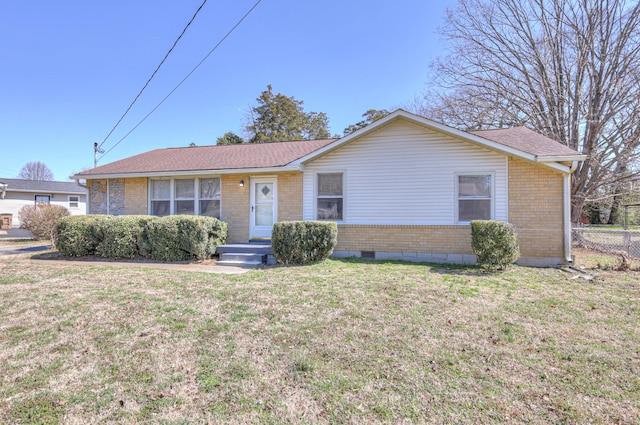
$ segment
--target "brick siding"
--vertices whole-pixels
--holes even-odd
[[[534,165],[523,160],[509,158],[509,222],[513,224],[519,236],[521,255],[525,257],[564,257],[563,182],[563,175],[547,167]]]
[[[472,254],[471,247],[471,233],[470,226],[457,226],[383,225],[338,225],[338,242],[335,250],[346,251],[370,251],[457,254]]]
[[[221,179],[221,220],[228,223],[228,234],[227,243],[247,242],[249,239],[249,226],[250,214],[249,210],[250,194],[250,175],[245,175],[223,175]],[[244,187],[239,186],[240,179],[244,181]]]
[[[132,215],[148,215],[148,178],[129,178],[125,180],[125,214]]]

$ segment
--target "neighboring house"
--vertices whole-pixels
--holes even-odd
[[[570,174],[584,155],[523,127],[510,129],[467,133],[400,110],[340,139],[256,144],[158,149],[78,173],[75,178],[86,179],[90,195],[89,212],[95,214],[195,214],[219,217],[229,225],[228,242],[245,242],[252,239],[270,238],[273,222],[287,220],[331,220],[338,222],[338,241],[334,255],[474,264],[469,221],[473,219],[493,219],[511,222],[520,236],[521,264],[552,265],[570,261]]]
[[[86,189],[74,182],[47,181],[16,179],[8,179],[0,177],[0,214],[5,215],[12,214],[12,227],[19,227],[20,223],[18,213],[23,206],[28,205],[35,205],[39,203],[47,203],[53,205],[60,205],[66,207],[72,215],[86,214]]]

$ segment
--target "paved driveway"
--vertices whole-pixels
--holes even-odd
[[[19,228],[12,228],[10,229],[0,229],[0,239],[32,239],[33,236],[28,230]]]
[[[32,253],[46,250],[51,249],[51,245],[48,243],[39,243],[41,244],[26,245],[22,245],[0,248],[0,256],[15,255]]]

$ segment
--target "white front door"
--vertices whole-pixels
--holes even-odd
[[[277,181],[275,177],[273,178],[251,178],[250,197],[250,239],[270,239],[272,231],[273,223],[277,221]]]

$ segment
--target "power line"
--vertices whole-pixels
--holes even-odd
[[[203,0],[202,4],[198,8],[190,20],[183,29],[181,33],[167,52],[164,57],[149,78],[142,88],[117,122],[98,147],[99,149],[103,145],[119,125],[128,113],[152,80],[155,76],[159,70],[178,43],[207,1],[208,0]]]
[[[98,160],[100,160],[110,152],[124,140],[134,131],[153,113],[189,78],[206,60],[210,55],[214,53],[217,49],[236,29],[253,11],[261,2],[263,0],[257,0],[255,4],[251,7],[221,39],[204,57],[165,97],[126,134],[113,146],[104,153]]]

